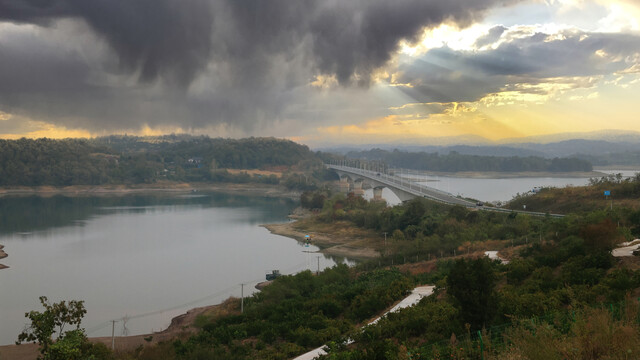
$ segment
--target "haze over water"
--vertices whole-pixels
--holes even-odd
[[[1,262],[11,267],[0,272],[0,345],[13,343],[25,324],[24,312],[41,309],[37,297],[45,295],[53,302],[64,300],[84,300],[88,312],[82,324],[90,336],[111,336],[110,320],[131,317],[125,324],[129,334],[140,334],[164,329],[172,318],[194,307],[218,303],[231,296],[240,297],[240,284],[245,283],[245,295],[255,291],[254,285],[263,279],[267,270],[276,269],[288,273],[317,268],[317,255],[305,251],[317,251],[315,247],[305,247],[294,240],[271,234],[259,224],[287,221],[286,217],[297,204],[291,200],[211,194],[197,195],[177,195],[68,198],[60,196],[51,198],[28,197],[16,198],[0,198],[0,240],[9,256]],[[335,265],[334,260],[320,256],[320,268]],[[116,323],[116,335],[124,334],[123,321]],[[153,312],[159,313],[139,318],[135,316]]]

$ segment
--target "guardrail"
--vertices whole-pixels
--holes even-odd
[[[483,206],[480,206],[472,202],[455,196],[450,193],[424,185],[415,183],[401,176],[393,175],[387,173],[383,171],[379,171],[357,168],[341,165],[325,164],[327,168],[359,175],[374,181],[403,191],[418,197],[423,197],[438,202],[450,205],[459,205],[484,211],[525,214],[532,216],[548,216],[558,218],[565,217],[561,214],[556,214],[499,208]]]
[[[338,165],[327,165],[327,167],[335,170],[347,172],[363,176],[372,180],[388,186],[391,186],[416,196],[428,198],[435,201],[447,204],[460,205],[470,207],[476,207],[474,203],[457,197],[449,193],[440,190],[412,182],[402,177],[381,172]]]

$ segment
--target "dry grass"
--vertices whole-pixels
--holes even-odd
[[[245,173],[252,176],[254,175],[269,176],[277,176],[275,177],[280,178],[283,176],[283,172],[279,171],[264,170],[252,169],[223,169],[225,170],[229,173],[234,175],[238,175],[244,173]]]
[[[579,360],[612,359],[638,359],[640,355],[640,329],[637,322],[638,306],[634,300],[627,298],[626,305],[620,319],[615,319],[609,311],[604,309],[586,309],[576,316],[576,320],[568,333],[564,334],[548,324],[543,323],[531,328],[527,322],[511,330],[507,335],[510,345],[507,350],[497,355],[492,359],[526,359],[537,360],[558,359]]]
[[[200,314],[212,320],[219,318],[224,317],[231,315],[236,315],[240,313],[239,299],[234,297],[230,297],[222,303],[218,305],[210,307]]]
[[[532,211],[555,213],[585,212],[597,210],[604,210],[611,207],[611,199],[605,199],[603,193],[602,186],[591,186],[571,187],[545,189],[537,194],[516,199],[510,202],[508,207],[512,209],[522,209],[522,205],[526,204],[527,210]],[[613,207],[619,207],[628,208],[636,210],[640,209],[640,199],[636,198],[622,198],[616,196],[617,184],[612,184],[609,189],[612,191]]]

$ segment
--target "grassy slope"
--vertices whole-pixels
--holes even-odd
[[[613,206],[627,208],[635,210],[640,209],[640,183],[622,183],[604,182],[591,186],[572,187],[560,188],[544,188],[539,193],[526,196],[522,196],[511,201],[508,205],[509,209],[521,210],[525,204],[526,209],[532,211],[555,213],[583,213],[587,212],[607,209],[611,207],[611,200],[613,200]],[[608,199],[605,198],[604,191],[610,191],[612,196]]]

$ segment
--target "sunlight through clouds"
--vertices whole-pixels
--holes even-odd
[[[636,110],[617,99],[637,99],[640,79],[640,6],[636,0],[600,0],[444,1],[400,0],[393,2],[378,0],[348,0],[337,2],[280,2],[267,6],[259,2],[249,4],[228,0],[202,0],[193,4],[171,0],[159,0],[151,17],[135,21],[126,16],[118,21],[89,10],[110,10],[113,15],[130,11],[118,3],[93,3],[86,8],[65,0],[51,0],[61,5],[54,10],[27,4],[17,7],[11,2],[0,2],[0,110],[0,136],[75,136],[120,133],[155,135],[169,132],[223,136],[275,136],[322,141],[323,136],[348,137],[359,142],[370,142],[370,138],[393,137],[481,136],[494,139],[571,130],[581,119],[583,128],[598,130],[598,117],[608,119],[599,126],[631,131],[640,130],[638,123],[630,120]],[[169,22],[156,21],[171,13]]]

